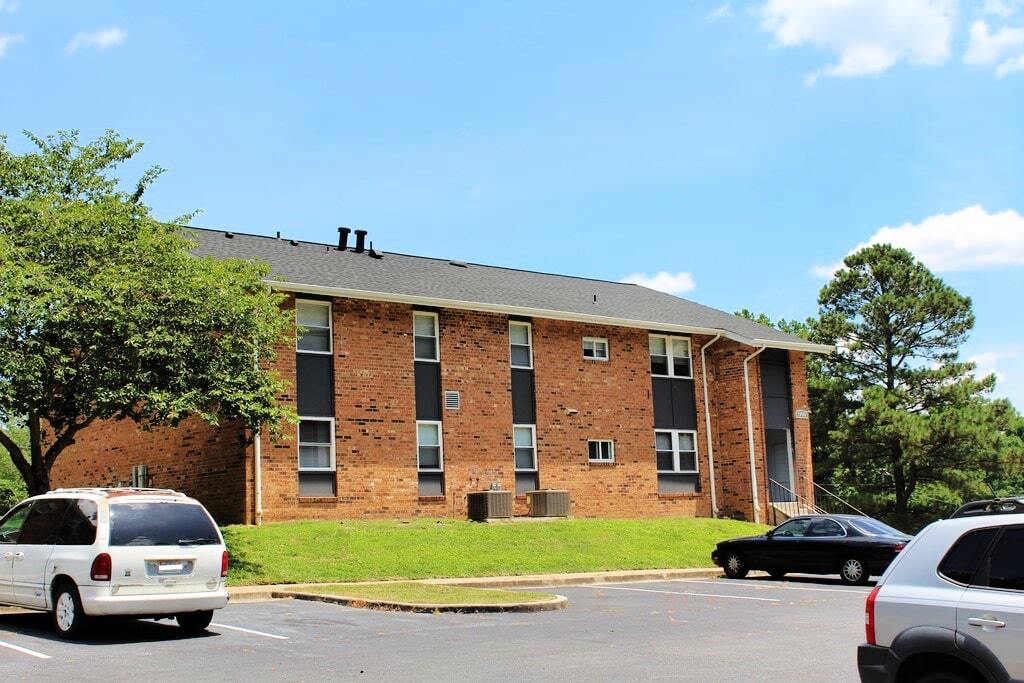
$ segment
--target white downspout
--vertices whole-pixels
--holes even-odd
[[[255,521],[255,525],[261,525],[263,516],[262,493],[262,486],[261,439],[261,431],[258,426],[254,431],[254,473]]]
[[[718,333],[715,337],[701,347],[702,383],[706,430],[706,436],[708,452],[710,486],[711,490],[711,501],[713,517],[717,518],[719,513],[717,502],[716,482],[711,418],[709,406],[705,350],[719,340],[722,335]]]
[[[749,461],[754,519],[757,524],[761,524],[761,516],[760,499],[757,482],[755,458],[755,450],[749,378],[748,362],[764,351],[768,347],[762,346],[743,360],[743,372],[745,396],[749,454]]]

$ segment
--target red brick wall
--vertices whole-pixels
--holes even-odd
[[[789,351],[791,390],[792,394],[794,461],[794,468],[797,480],[795,492],[813,502],[814,498],[811,433],[809,418],[797,418],[796,414],[804,410],[809,417],[809,403],[804,352]]]
[[[298,497],[296,426],[285,425],[286,438],[274,444],[265,432],[261,438],[263,520],[370,517],[465,516],[465,493],[487,488],[493,480],[514,491],[511,390],[507,316],[446,309],[440,312],[441,389],[460,391],[461,409],[442,412],[446,495],[433,500],[418,497],[416,462],[415,395],[411,305],[335,298],[333,338],[337,497],[311,499]],[[711,337],[692,337],[701,492],[659,496],[655,464],[653,414],[646,330],[535,319],[533,325],[539,479],[541,487],[569,489],[574,516],[632,517],[712,514],[708,451],[699,350]],[[255,521],[254,449],[243,447],[242,431],[235,426],[216,430],[191,420],[178,429],[139,434],[132,425],[102,424],[87,430],[58,464],[54,481],[65,485],[110,484],[129,480],[131,464],[149,464],[155,485],[179,488],[199,496],[222,521]],[[722,514],[753,518],[742,362],[754,349],[721,339],[708,349],[708,373],[718,504]],[[762,511],[766,511],[764,450],[758,362],[749,362],[757,471]],[[280,344],[275,368],[290,386],[277,400],[294,406],[295,354],[293,337]],[[810,474],[810,440],[808,420],[795,420],[794,435],[798,473]],[[806,409],[807,399],[802,354],[790,353],[794,409]],[[615,463],[588,463],[587,440],[603,438],[615,440]],[[610,361],[583,360],[583,336],[608,338]],[[526,512],[525,500],[517,499],[517,513]]]
[[[150,431],[141,430],[131,421],[96,423],[79,434],[74,445],[64,451],[55,463],[51,475],[52,487],[130,485],[133,465],[147,465],[151,487],[170,488],[183,492],[200,500],[220,524],[244,522],[245,503],[244,432],[238,425],[229,424],[213,427],[198,418],[189,418],[176,428],[155,428]]]

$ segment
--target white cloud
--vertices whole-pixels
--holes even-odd
[[[997,383],[1003,383],[1006,379],[1006,374],[1001,369],[1002,361],[1009,359],[1015,358],[1017,354],[1016,350],[1002,350],[998,351],[990,351],[979,353],[968,358],[966,360],[973,363],[977,366],[974,375],[979,378],[983,378],[993,373],[996,377]]]
[[[1024,69],[1024,27],[1003,27],[994,33],[990,32],[988,24],[983,20],[977,20],[971,27],[969,44],[963,58],[965,63],[976,65],[987,65],[999,62],[996,71],[997,76],[1002,77],[1010,73]]]
[[[984,15],[996,16],[1004,18],[1008,18],[1016,12],[1022,4],[1020,0],[985,0],[980,9],[980,13]]]
[[[99,50],[104,50],[122,43],[126,37],[126,33],[120,28],[115,26],[91,32],[80,32],[74,36],[65,48],[68,53],[73,53],[83,48],[91,48]]]
[[[678,272],[674,274],[665,271],[661,271],[651,277],[643,273],[634,273],[623,278],[620,282],[635,284],[674,295],[678,295],[692,291],[695,287],[695,283],[691,274],[687,272]]]
[[[24,36],[20,35],[4,34],[0,34],[0,58],[5,56],[9,47],[12,45],[19,43],[24,42]]]
[[[729,2],[726,2],[715,9],[706,16],[706,21],[715,21],[732,17],[733,13]]]
[[[850,254],[872,244],[886,243],[909,250],[930,269],[938,273],[1024,265],[1024,217],[1013,209],[990,214],[981,206],[975,205],[950,214],[935,214],[916,224],[906,223],[897,227],[886,226],[880,229],[865,242],[857,245]],[[817,266],[812,267],[812,274],[821,277],[830,277],[843,263]]]
[[[900,61],[916,64],[933,65],[944,62],[950,55],[950,39],[956,6],[954,0],[768,0],[761,9],[762,28],[771,32],[779,45],[787,47],[810,45],[837,55],[839,60],[810,73],[805,81],[812,86],[820,76],[851,77],[881,74]]]
[[[11,13],[15,12],[18,8],[20,3],[16,0],[0,0],[0,12]]]

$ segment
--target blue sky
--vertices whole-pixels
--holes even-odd
[[[686,297],[730,311],[745,307],[779,318],[812,314],[823,273],[857,245],[882,238],[908,247],[975,303],[977,327],[964,353],[1000,376],[999,392],[1024,407],[1024,327],[1019,295],[1024,286],[1024,3],[1013,0],[768,0],[747,3],[451,2],[152,3],[0,1],[0,128],[21,148],[20,129],[78,128],[89,138],[110,127],[147,143],[140,163],[124,170],[127,177],[154,163],[169,169],[148,197],[158,216],[169,218],[201,207],[196,224],[331,242],[339,225],[367,228],[376,246],[389,250],[619,280],[637,273]]]

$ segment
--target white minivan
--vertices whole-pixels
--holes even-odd
[[[60,489],[28,499],[14,507],[0,521],[0,603],[51,612],[55,630],[64,638],[79,635],[89,617],[112,615],[146,618],[175,617],[180,627],[190,631],[202,631],[210,624],[214,610],[227,606],[228,598],[225,586],[229,558],[219,529],[205,508],[197,501],[175,491],[152,489]]]

